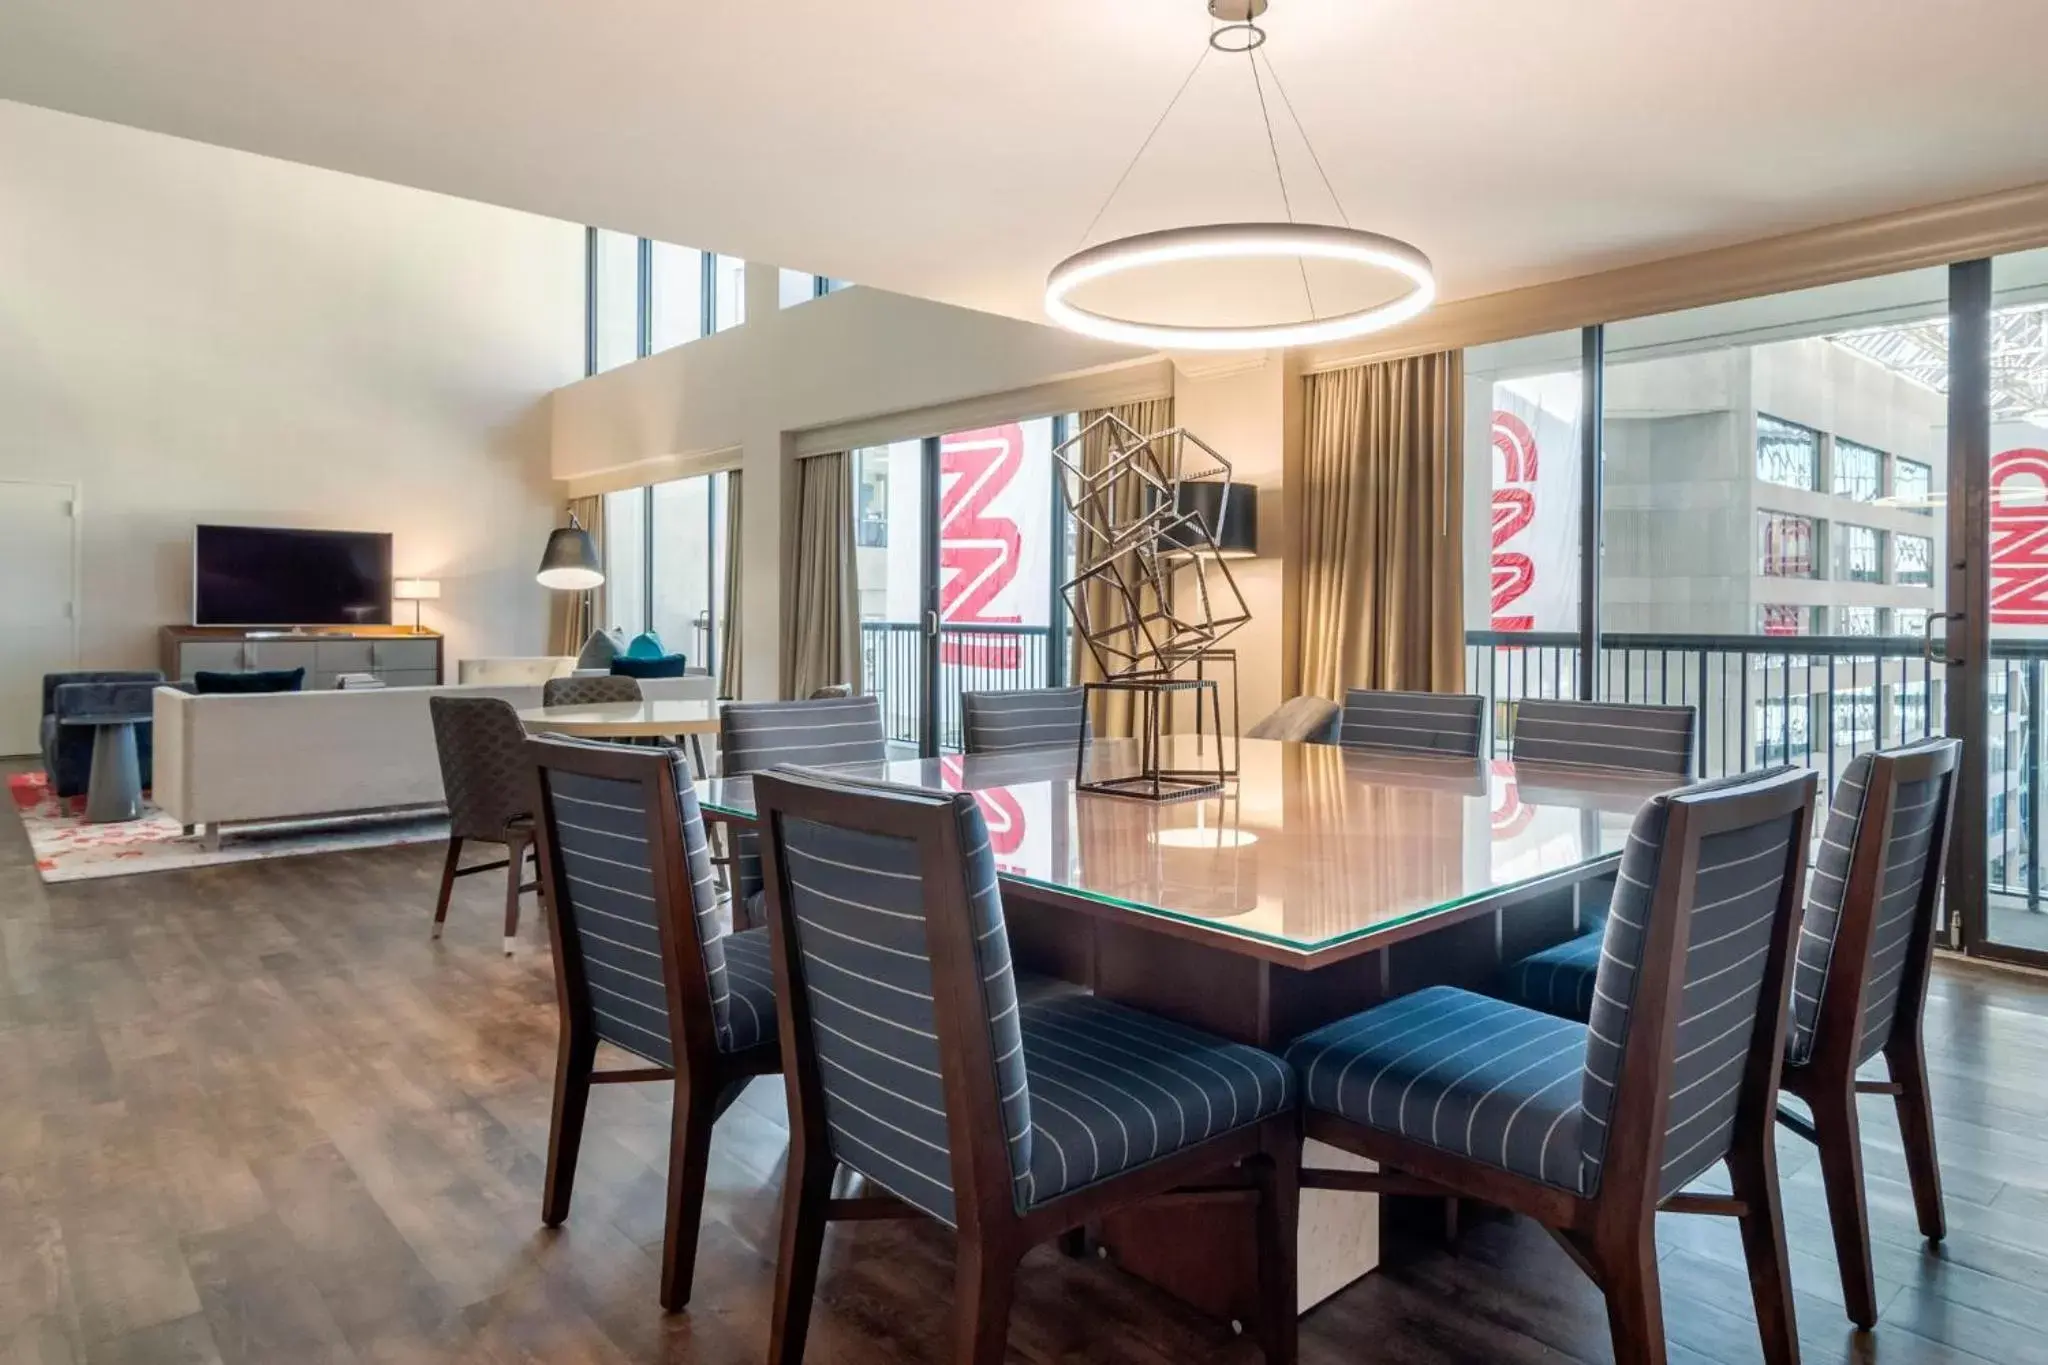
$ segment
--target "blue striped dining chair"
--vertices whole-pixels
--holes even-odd
[[[786,762],[816,765],[881,764],[888,760],[887,739],[878,697],[868,695],[834,695],[798,701],[728,701],[720,709],[721,774],[730,777],[753,774]],[[747,925],[763,924],[762,871],[758,838],[752,831],[739,831],[730,845],[736,877],[738,910]]]
[[[1354,688],[1347,690],[1337,730],[1337,742],[1344,746],[1476,758],[1483,752],[1485,697],[1477,695],[1378,690]]]
[[[673,1312],[689,1302],[713,1125],[750,1078],[780,1070],[773,969],[766,930],[726,933],[690,768],[683,751],[549,737],[526,742],[537,782],[537,844],[553,948],[561,1028],[542,1220],[552,1228],[568,1217],[590,1086],[601,1083],[671,1081],[675,1084],[660,1302]],[[595,1070],[600,1042],[642,1059],[647,1066]]]
[[[990,754],[1044,748],[1075,748],[1089,732],[1084,688],[1078,687],[962,692],[963,750],[968,755]]]
[[[1811,1122],[1781,1110],[1779,1123],[1815,1144],[1818,1151],[1848,1316],[1865,1331],[1875,1326],[1878,1310],[1862,1165],[1858,1093],[1893,1096],[1920,1230],[1932,1242],[1945,1237],[1945,1217],[1922,1035],[1922,1015],[1938,917],[1939,894],[1961,742],[1937,738],[1852,759],[1839,780],[1811,873],[1811,893],[1799,940],[1793,986],[1792,1021],[1781,1084],[1806,1104]],[[1882,1055],[1888,1079],[1858,1080],[1859,1069]]]
[[[1606,931],[1591,1021],[1581,1024],[1452,987],[1433,987],[1345,1018],[1295,1040],[1286,1053],[1303,1080],[1306,1135],[1377,1162],[1378,1173],[1304,1170],[1303,1186],[1477,1198],[1536,1219],[1550,1229],[1606,1294],[1616,1361],[1621,1365],[1665,1360],[1653,1212],[1717,1213],[1739,1219],[1767,1363],[1794,1365],[1797,1349],[1772,1135],[1815,779],[1805,771],[1782,769],[1694,786],[1654,798],[1640,811],[1630,834]],[[1724,1161],[1732,1178],[1729,1196],[1688,1193],[1687,1184]]]
[[[814,771],[781,769],[757,778],[754,795],[769,861],[768,896],[792,1126],[769,1358],[777,1365],[801,1361],[826,1223],[837,1217],[928,1216],[957,1233],[956,1356],[961,1365],[995,1365],[1003,1359],[1013,1278],[1023,1252],[1125,1206],[1198,1181],[1256,1190],[1262,1336],[1270,1362],[1288,1365],[1295,1352],[1295,1173],[1300,1147],[1293,1075],[1278,1057],[1085,994],[1019,996],[988,831],[973,796],[864,782]],[[832,1197],[833,1172],[841,1165],[862,1176],[870,1193],[858,1199]]]
[[[1525,699],[1514,704],[1510,753],[1517,766],[1557,765],[1685,781],[1691,779],[1697,723],[1695,707],[1564,700]],[[1590,992],[1604,934],[1603,921],[1615,888],[1611,876],[1589,880],[1578,887],[1575,920],[1585,931],[1514,964],[1506,974],[1504,993],[1510,1000],[1538,1009],[1572,1014],[1574,998],[1579,1019],[1590,1006]]]

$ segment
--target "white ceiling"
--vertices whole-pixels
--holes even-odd
[[[68,0],[5,0],[0,6],[0,96],[1035,319],[1045,271],[1069,251],[1202,48],[1209,25],[1198,0]],[[2016,0],[1272,0],[1269,54],[1354,222],[1411,239],[1436,261],[1445,298],[1463,297],[1843,219],[2048,180],[2048,147],[2030,101],[2048,38],[2048,3]],[[1244,59],[1211,59],[1094,237],[1194,220],[1277,217],[1280,205]],[[1330,217],[1313,168],[1277,109],[1290,183],[1304,216]]]

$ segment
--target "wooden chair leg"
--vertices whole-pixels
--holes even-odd
[[[1595,1262],[1607,1303],[1615,1365],[1666,1365],[1667,1358],[1658,1267],[1653,1224],[1646,1218],[1642,1230],[1627,1246],[1597,1248]]]
[[[713,1128],[719,1108],[717,1094],[703,1095],[703,1087],[688,1085],[679,1076],[672,1111],[672,1129],[660,1298],[664,1310],[675,1312],[685,1308],[691,1295]]]
[[[1257,1223],[1257,1248],[1262,1340],[1267,1365],[1294,1365],[1298,1355],[1299,1301],[1297,1283],[1298,1212],[1300,1169],[1300,1144],[1297,1136],[1260,1159]]]
[[[815,1159],[807,1157],[801,1132],[793,1127],[782,1197],[780,1246],[777,1264],[768,1359],[770,1365],[802,1365],[827,1217],[834,1162],[822,1152]]]
[[[1868,1331],[1877,1323],[1877,1306],[1864,1185],[1860,1129],[1852,1083],[1845,1082],[1839,1092],[1807,1097],[1813,1118],[1816,1144],[1848,1316],[1861,1329]]]
[[[1739,1225],[1766,1365],[1797,1365],[1798,1355],[1795,1314],[1778,1175],[1775,1162],[1775,1123],[1770,1123],[1756,1141],[1730,1154],[1731,1192],[1748,1206],[1749,1212],[1740,1217]]]
[[[506,872],[505,911],[503,951],[509,957],[516,952],[522,879],[524,873],[526,843],[518,842],[509,846]]]
[[[1923,1043],[1917,1031],[1887,1046],[1885,1053],[1891,1079],[1901,1087],[1895,1102],[1920,1230],[1925,1238],[1938,1242],[1946,1236],[1945,1212]]]
[[[560,1225],[568,1216],[594,1066],[596,1039],[594,1033],[585,1038],[565,1031],[558,1053],[546,1173],[544,1178],[543,1223],[552,1228]]]
[[[441,938],[455,882],[463,839],[452,835],[448,841],[433,923],[432,938],[437,939]]]
[[[1005,1355],[1018,1256],[963,1237],[960,1241],[956,1271],[956,1338],[955,1365],[1002,1365]]]

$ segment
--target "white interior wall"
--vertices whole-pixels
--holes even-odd
[[[201,520],[392,531],[397,572],[440,579],[444,596],[425,607],[426,624],[447,631],[449,668],[462,656],[540,653],[547,602],[531,577],[558,499],[549,475],[546,395],[583,371],[583,228],[574,224],[0,101],[0,478],[65,479],[82,485],[81,662],[98,667],[153,664],[157,626],[190,620],[190,528]]]
[[[621,487],[721,468],[737,468],[743,473],[741,635],[743,696],[777,695],[788,545],[785,499],[796,483],[788,467],[800,452],[942,433],[967,425],[1065,411],[1126,395],[1119,388],[1162,394],[1170,382],[1155,357],[1038,325],[859,286],[786,309],[779,307],[777,266],[749,262],[745,323],[569,386],[554,396],[552,472],[575,492]],[[973,415],[935,411],[973,401]]]

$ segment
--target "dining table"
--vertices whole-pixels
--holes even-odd
[[[1587,768],[1246,739],[1235,743],[1236,771],[1221,794],[1166,803],[1090,793],[1077,784],[1134,772],[1139,757],[1132,740],[980,756],[948,755],[832,768],[836,773],[974,794],[990,833],[1018,970],[1069,980],[1107,999],[1277,1052],[1298,1035],[1392,997],[1440,984],[1490,989],[1507,963],[1578,934],[1598,911],[1581,890],[1614,870],[1636,812],[1671,781]],[[1221,1319],[1251,1322],[1257,1285],[1251,1202],[1225,1193],[1163,1201],[1114,1215],[1094,1232],[1120,1266]],[[1300,1208],[1300,1307],[1305,1310],[1378,1266],[1379,1196],[1355,1191],[1303,1190]],[[748,827],[755,818],[750,776],[700,781],[697,796],[708,818]],[[1214,760],[1215,736],[1166,739],[1167,761],[1184,767]],[[1311,1142],[1305,1165],[1361,1170],[1365,1162]]]
[[[530,733],[553,733],[574,737],[616,739],[680,738],[688,741],[694,771],[700,774],[708,771],[702,742],[705,735],[717,735],[720,723],[720,702],[708,699],[669,699],[577,704],[521,710],[517,717]]]

